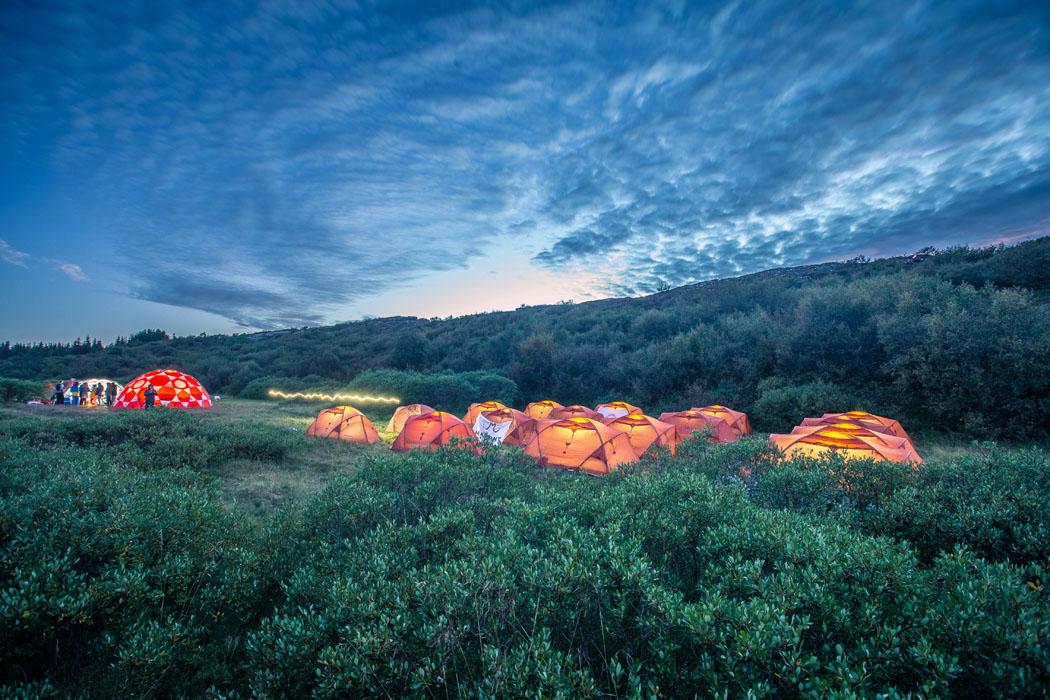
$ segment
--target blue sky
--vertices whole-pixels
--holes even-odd
[[[67,340],[86,334],[106,339],[157,325],[181,334],[324,324],[374,315],[444,316],[562,300],[645,294],[657,289],[786,265],[905,253],[924,247],[1016,241],[1050,233],[1050,2],[881,2],[535,3],[466,4],[278,1],[253,3],[23,3],[13,0],[0,9],[0,290],[0,340]]]

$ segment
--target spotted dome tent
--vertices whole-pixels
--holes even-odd
[[[830,451],[850,459],[871,459],[906,463],[921,464],[922,460],[907,438],[902,438],[860,427],[848,429],[835,425],[799,426],[790,434],[770,434],[770,442],[781,450],[787,458],[798,456],[813,457],[825,456]]]
[[[412,449],[434,450],[449,443],[453,438],[473,440],[475,436],[470,426],[449,412],[434,411],[409,417],[390,448],[395,451],[406,451]]]
[[[543,400],[528,404],[524,412],[532,418],[539,420],[548,419],[553,410],[563,405],[551,400]]]
[[[702,431],[708,426],[713,432],[711,440],[715,444],[735,441],[739,438],[733,431],[726,420],[690,409],[683,411],[662,413],[658,420],[675,425],[679,437],[683,440],[690,439],[692,431]]]
[[[469,406],[467,414],[463,417],[463,421],[469,425],[473,426],[481,413],[485,411],[500,409],[507,409],[507,406],[497,401],[485,401],[487,402],[474,403]]]
[[[137,409],[144,408],[144,392],[151,383],[156,391],[156,404],[167,408],[212,408],[212,401],[203,386],[192,376],[172,369],[160,369],[144,373],[130,382],[118,395],[114,403],[114,407]]]
[[[746,413],[738,411],[719,405],[712,405],[703,407],[690,409],[725,420],[736,435],[740,436],[752,434],[752,429]]]
[[[618,401],[597,405],[595,411],[600,414],[602,420],[613,418],[618,418],[622,416],[637,414],[639,415],[644,413],[641,409],[625,402]]]
[[[426,413],[430,413],[436,411],[432,407],[422,404],[408,404],[410,405],[399,406],[395,411],[392,417],[386,427],[386,432],[400,433],[409,417]]]
[[[324,437],[354,442],[373,443],[379,440],[379,435],[370,420],[356,408],[349,406],[337,406],[320,411],[315,420],[306,431],[306,436]]]
[[[64,404],[70,404],[72,400],[72,396],[68,389],[74,381],[81,383],[87,383],[89,387],[93,386],[97,384],[101,384],[104,393],[107,384],[112,383],[116,385],[117,396],[124,390],[124,385],[110,379],[102,378],[89,378],[79,380],[73,379],[65,380],[62,382],[66,390],[64,397]],[[93,401],[87,405],[94,405]],[[103,402],[105,397],[103,395]]]
[[[869,413],[865,411],[849,411],[851,412],[825,414],[819,418],[806,418],[801,425],[805,426],[824,425],[833,423],[850,422],[870,429],[876,432],[884,433],[903,438],[910,438],[898,421]]]
[[[654,444],[667,445],[673,455],[677,446],[681,441],[675,425],[641,414],[631,414],[607,419],[603,422],[608,426],[623,431],[627,436],[638,455],[643,456]]]
[[[486,410],[479,415],[472,427],[474,434],[482,441],[498,444],[504,444],[519,445],[523,435],[529,434],[528,429],[535,426],[536,421],[524,413],[510,408]],[[515,439],[510,439],[513,433]]]
[[[569,406],[560,406],[553,409],[549,414],[548,419],[559,420],[571,418],[585,418],[600,421],[603,416],[599,413],[587,407],[579,405],[571,405]]]
[[[542,466],[579,470],[595,474],[607,474],[623,464],[636,461],[637,455],[628,437],[624,432],[605,425],[599,421],[586,418],[569,418],[542,421],[538,423],[536,432],[524,447],[524,451],[537,459],[537,463]]]

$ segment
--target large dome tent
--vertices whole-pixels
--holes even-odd
[[[690,438],[693,431],[702,431],[706,428],[710,428],[713,432],[711,439],[713,443],[721,443],[737,441],[739,439],[725,419],[713,416],[694,410],[667,412],[660,415],[659,420],[663,422],[672,423],[676,427],[679,437],[685,440]]]
[[[553,409],[547,418],[554,420],[560,420],[572,418],[584,418],[599,421],[604,417],[601,414],[585,406],[579,405],[572,405],[568,406],[560,406]]]
[[[876,432],[888,434],[897,437],[911,439],[899,422],[893,419],[875,415],[865,411],[850,411],[842,413],[831,413],[825,414],[819,418],[805,418],[801,426],[812,426],[848,422],[870,429]]]
[[[479,440],[497,444],[519,444],[524,429],[531,425],[535,425],[536,421],[524,413],[510,408],[486,410],[479,415],[472,426],[472,430]],[[513,433],[517,437],[509,443],[507,441]]]
[[[711,405],[690,409],[725,420],[736,435],[740,436],[752,434],[752,430],[746,413],[738,411],[719,405]]]
[[[606,474],[616,469],[619,465],[636,461],[637,455],[628,437],[624,432],[608,426],[596,420],[585,418],[567,418],[569,419],[540,421],[535,433],[524,447],[526,453],[536,458],[538,465],[583,471],[594,474]]]
[[[94,377],[85,379],[78,379],[72,378],[67,380],[63,380],[62,383],[65,389],[64,398],[64,404],[71,404],[72,398],[69,388],[74,381],[81,383],[86,383],[90,386],[97,384],[101,384],[104,392],[107,384],[111,383],[115,384],[118,396],[124,389],[124,385],[111,379]]]
[[[127,384],[123,391],[119,393],[114,403],[114,407],[123,408],[140,409],[145,407],[144,396],[147,387],[152,384],[157,394],[156,401],[157,406],[172,408],[210,408],[213,404],[206,390],[193,376],[171,369],[159,369],[144,373]]]
[[[395,451],[407,451],[412,449],[435,450],[449,443],[455,438],[466,440],[475,440],[476,438],[470,426],[452,414],[440,411],[434,411],[411,416],[406,420],[403,428],[392,444],[391,449]]]
[[[349,406],[337,406],[321,410],[305,434],[309,436],[333,438],[351,442],[373,443],[379,441],[379,435],[370,420],[356,408]]]
[[[551,400],[542,400],[528,404],[524,412],[532,418],[539,420],[548,419],[552,411],[562,406],[561,404]]]
[[[902,438],[861,427],[844,427],[839,425],[797,426],[791,434],[770,434],[770,442],[783,452],[786,459],[797,456],[820,457],[832,452],[850,459],[874,459],[878,461],[909,462],[917,465],[923,462],[908,438]]]
[[[486,411],[502,409],[508,409],[509,407],[497,401],[492,400],[478,403],[473,403],[469,406],[467,414],[463,417],[463,421],[469,425],[473,426],[480,415]]]
[[[615,401],[601,404],[595,407],[595,411],[600,414],[602,420],[613,418],[617,418],[628,415],[639,415],[644,413],[641,409],[628,403],[621,401]]]
[[[631,414],[608,419],[603,422],[608,426],[623,431],[627,436],[638,455],[642,456],[655,444],[666,445],[673,455],[681,440],[675,425],[640,414]]]
[[[386,427],[386,432],[400,433],[403,429],[406,422],[411,416],[434,412],[435,408],[422,404],[410,404],[408,405],[398,406]]]

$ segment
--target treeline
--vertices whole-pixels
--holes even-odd
[[[625,399],[652,412],[717,402],[748,410],[758,430],[786,430],[804,415],[860,407],[897,416],[911,429],[954,432],[975,437],[1025,438],[1050,427],[1050,237],[1010,247],[961,248],[874,261],[862,260],[779,270],[685,287],[642,298],[535,307],[449,319],[385,318],[326,327],[226,336],[142,339],[81,354],[56,347],[47,351],[0,349],[0,376],[42,380],[79,375],[108,376],[125,381],[150,368],[169,365],[197,376],[212,393],[258,395],[261,381],[280,379],[295,388],[351,385],[434,405],[452,403],[473,371],[500,377],[501,399],[520,404],[546,397],[569,404]],[[466,400],[495,398],[481,391]]]

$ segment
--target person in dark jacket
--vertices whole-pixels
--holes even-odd
[[[62,382],[60,381],[55,385],[54,394],[54,405],[59,406],[64,404],[64,394],[65,388]]]
[[[157,394],[152,384],[149,384],[143,394],[144,402],[144,408],[148,409],[154,406]]]
[[[115,382],[108,382],[106,385],[105,392],[106,402],[107,406],[113,406],[115,402],[117,395],[117,388]]]

